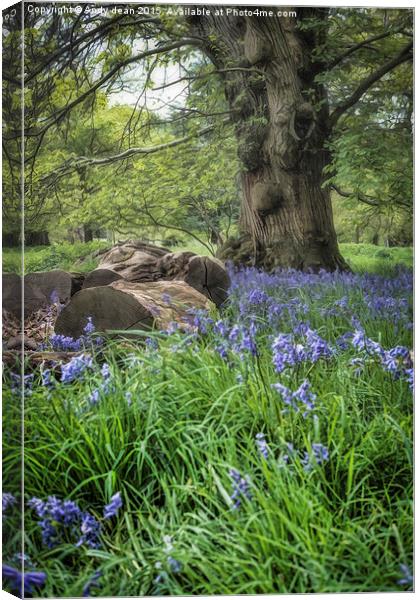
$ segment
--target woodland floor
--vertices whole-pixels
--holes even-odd
[[[46,573],[33,584],[35,596],[229,594],[402,591],[412,589],[412,379],[412,249],[343,245],[342,251],[356,273],[308,275],[289,271],[270,275],[250,269],[233,273],[229,305],[221,314],[196,314],[197,335],[172,332],[146,333],[138,340],[97,344],[94,332],[85,341],[85,358],[70,363],[62,373],[47,371],[31,373],[25,381],[25,571]],[[5,369],[3,457],[3,491],[12,494],[3,510],[4,563],[19,569],[20,534],[19,527],[21,438],[19,397],[15,376]],[[76,267],[80,249],[73,245],[69,256],[58,249],[35,249],[27,254],[28,270]],[[4,252],[5,270],[15,270],[17,254]]]

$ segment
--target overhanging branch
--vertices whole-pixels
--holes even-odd
[[[332,69],[348,57],[358,50],[367,46],[372,43],[401,32],[401,30],[396,30],[394,31],[388,31],[369,38],[351,46],[350,48],[334,59],[328,64],[327,68]]]
[[[357,103],[362,96],[366,93],[366,91],[386,74],[402,63],[412,59],[412,51],[413,43],[411,40],[400,52],[399,54],[385,64],[363,80],[352,94],[342,103],[336,107],[330,117],[330,122],[331,126],[334,126],[342,115],[350,108]]]
[[[110,156],[100,158],[86,157],[80,156],[66,161],[59,167],[39,180],[45,185],[53,185],[61,178],[71,173],[78,168],[88,166],[105,166],[139,155],[149,155],[184,144],[195,138],[203,136],[215,129],[216,125],[210,125],[186,136],[172,140],[168,142],[147,147],[138,147],[130,148],[120,153]]]

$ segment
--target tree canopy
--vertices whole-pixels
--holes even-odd
[[[24,37],[25,220],[27,232],[84,226],[112,231],[122,236],[135,233],[146,227],[168,227],[175,234],[192,233],[213,250],[234,231],[238,218],[241,191],[239,179],[248,166],[242,152],[237,134],[237,114],[244,110],[239,93],[233,105],[226,96],[226,81],[240,71],[254,90],[267,76],[262,61],[240,65],[234,60],[217,64],[217,51],[209,55],[211,44],[220,45],[220,41],[202,33],[195,20],[175,7],[120,5],[104,14],[93,4],[84,4],[79,11],[55,11],[59,5],[38,4],[39,11],[18,8],[6,10],[3,36],[4,183],[5,219],[11,232],[18,227],[21,153],[20,69],[21,31]],[[412,202],[412,11],[404,9],[380,9],[337,8],[331,9],[296,9],[297,31],[308,44],[316,36],[309,58],[312,69],[316,69],[315,84],[326,88],[326,98],[306,97],[317,112],[325,101],[329,106],[327,151],[331,157],[325,167],[323,186],[334,189],[337,212],[352,213],[356,222],[346,227],[360,227],[373,216],[381,222],[382,236],[399,236],[410,242]],[[250,116],[252,140],[265,125],[264,114]],[[296,120],[290,135],[300,139],[305,122]]]

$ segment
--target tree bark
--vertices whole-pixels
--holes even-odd
[[[225,72],[223,76],[226,96],[232,113],[238,144],[238,152],[242,167],[242,199],[240,221],[241,238],[240,245],[227,243],[220,255],[224,259],[237,260],[269,269],[277,267],[292,267],[300,269],[344,269],[348,267],[340,254],[333,223],[332,208],[328,189],[323,188],[323,169],[331,159],[325,145],[330,133],[327,97],[323,86],[315,79],[325,66],[314,58],[313,51],[321,44],[326,32],[326,9],[299,9],[297,18],[216,16],[213,10],[211,16],[192,18],[190,24],[196,34],[205,39],[205,51],[219,70],[237,67],[244,69]],[[303,17],[312,17],[308,28],[299,28]]]

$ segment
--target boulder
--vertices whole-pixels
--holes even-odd
[[[208,299],[203,295],[183,281],[166,281],[138,283],[119,280],[105,286],[83,289],[74,295],[67,306],[63,309],[57,319],[55,326],[56,333],[76,338],[80,337],[87,322],[87,318],[91,316],[97,331],[128,330],[149,330],[153,328],[164,330],[168,328],[171,323],[177,322],[180,328],[187,331],[192,330],[190,309],[196,308],[210,310],[211,304]]]

